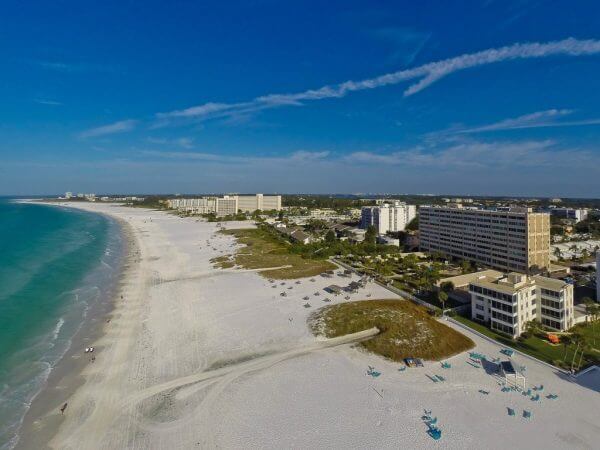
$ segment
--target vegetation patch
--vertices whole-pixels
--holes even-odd
[[[374,327],[381,330],[381,334],[359,344],[367,350],[395,361],[400,361],[408,357],[415,357],[427,360],[440,360],[475,347],[472,340],[451,328],[435,320],[425,308],[403,300],[367,300],[329,306],[313,313],[309,318],[309,326],[314,334],[331,338],[361,331]]]
[[[326,260],[304,258],[300,255],[291,253],[287,243],[261,228],[249,229],[226,230],[222,232],[236,237],[239,243],[246,245],[233,256],[233,264],[248,269],[256,269],[287,266],[284,268],[260,272],[264,277],[276,279],[291,279],[315,276],[325,271],[337,269],[335,265]]]
[[[219,256],[221,257],[216,257],[211,259],[210,262],[214,265],[212,266],[220,268],[224,269],[231,268],[235,266],[235,262],[232,258],[232,256]]]

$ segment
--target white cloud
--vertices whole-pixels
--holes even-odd
[[[297,93],[283,94],[270,94],[258,97],[250,101],[234,103],[207,103],[189,108],[156,114],[162,125],[168,124],[169,120],[181,118],[193,119],[199,121],[222,117],[229,117],[282,106],[301,105],[307,101],[343,97],[352,92],[378,88],[412,80],[417,80],[404,91],[404,96],[409,96],[417,93],[450,74],[470,68],[511,60],[538,58],[561,55],[566,56],[580,56],[600,53],[600,40],[580,40],[570,38],[562,40],[543,43],[519,43],[504,47],[476,52],[422,65],[414,68],[389,73],[373,78],[356,81],[347,81],[339,84],[326,86]]]
[[[154,150],[143,150],[138,152],[143,156],[165,159],[174,159],[196,161],[208,161],[229,164],[248,164],[272,162],[274,163],[281,162],[291,162],[296,164],[308,162],[316,162],[325,160],[331,153],[327,151],[308,151],[302,150],[283,155],[271,156],[249,156],[230,154],[224,154],[200,152],[162,151]]]
[[[123,120],[111,124],[99,127],[86,130],[80,133],[80,137],[85,138],[95,137],[124,132],[134,129],[138,122],[137,120]]]
[[[586,126],[600,124],[600,119],[595,118],[593,119],[562,121],[560,119],[573,113],[573,110],[563,109],[551,109],[549,110],[541,111],[513,118],[505,119],[494,123],[476,127],[452,129],[446,132],[465,134],[494,131],[539,128]]]
[[[57,101],[46,99],[35,99],[34,102],[42,105],[55,106],[60,106],[64,104],[62,103]]]
[[[522,168],[527,167],[531,169],[589,167],[600,164],[600,156],[593,152],[581,149],[562,149],[552,140],[534,141],[494,141],[490,142],[474,141],[468,141],[456,143],[440,148],[429,148],[419,147],[388,153],[369,152],[365,151],[352,153],[343,158],[349,164],[392,165],[435,170],[446,169],[451,170],[475,168],[491,173],[500,170],[518,167]]]

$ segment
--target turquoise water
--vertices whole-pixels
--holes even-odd
[[[60,207],[15,203],[0,199],[0,450],[11,448],[15,443],[19,425],[32,400],[42,387],[51,370],[70,347],[71,341],[93,303],[102,300],[110,281],[115,279],[120,247],[120,237],[117,225],[104,216]]]

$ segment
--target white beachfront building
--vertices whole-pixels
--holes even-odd
[[[472,318],[478,321],[488,323],[492,329],[509,335],[514,338],[522,334],[525,330],[527,322],[534,320],[549,328],[561,331],[567,330],[574,325],[573,296],[573,285],[560,280],[539,276],[529,276],[511,271],[508,275],[495,276],[491,275],[483,275],[469,284],[469,291],[471,295]]]
[[[253,195],[226,195],[222,197],[211,196],[194,198],[180,198],[167,200],[167,205],[170,209],[197,214],[215,214],[218,216],[222,216],[235,214],[239,211],[250,213],[259,210],[282,210],[281,195],[270,196],[261,194]]]
[[[407,204],[403,202],[395,201],[392,203],[383,203],[377,206],[367,206],[362,208],[361,213],[361,228],[365,229],[372,225],[375,227],[379,235],[384,235],[388,232],[393,232],[404,231],[406,227],[416,216],[416,206]]]

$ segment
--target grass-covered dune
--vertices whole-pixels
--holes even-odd
[[[337,269],[335,265],[326,260],[322,260],[305,258],[298,254],[290,253],[288,244],[259,228],[253,229],[240,229],[223,231],[223,233],[235,236],[239,243],[246,245],[229,259],[225,258],[213,261],[218,267],[226,268],[236,265],[246,269],[256,269],[289,266],[285,268],[260,272],[264,277],[278,279],[291,279],[315,276],[325,271]]]
[[[427,360],[440,360],[475,347],[472,340],[440,322],[430,315],[426,309],[409,301],[399,300],[367,300],[328,306],[313,313],[309,318],[309,326],[314,334],[331,338],[375,327],[382,331],[379,335],[360,344],[364,349],[395,361],[400,361],[407,357],[415,357]]]

